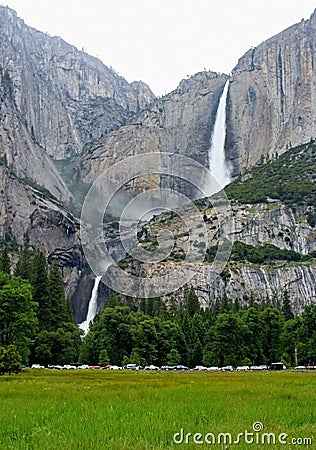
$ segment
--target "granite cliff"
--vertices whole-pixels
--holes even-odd
[[[0,183],[1,187],[0,194],[0,225],[1,247],[6,245],[11,253],[12,263],[16,261],[18,251],[26,246],[33,248],[38,248],[44,251],[50,261],[54,259],[58,260],[63,273],[68,295],[71,297],[75,292],[84,264],[79,236],[79,222],[56,201],[46,189],[39,190],[17,177],[6,165],[0,164]]]
[[[159,152],[167,152],[171,154],[177,154],[189,157],[208,167],[209,163],[209,157],[208,150],[210,146],[218,104],[228,76],[211,72],[201,72],[181,82],[176,90],[160,99],[156,99],[150,106],[142,111],[117,130],[110,133],[87,148],[87,152],[80,157],[77,163],[81,165],[81,178],[86,183],[91,183],[110,166],[124,158],[144,153]],[[148,180],[152,187],[161,185],[161,179],[156,178]],[[195,193],[184,187],[184,189],[189,196],[194,197]]]
[[[67,43],[58,37],[51,37],[28,26],[10,8],[0,7],[0,64],[12,81],[12,94],[16,107],[32,137],[48,154],[57,159],[63,159],[80,153],[85,144],[121,126],[130,116],[146,106],[155,98],[148,86],[141,82],[129,83],[97,59]]]
[[[194,289],[202,304],[206,306],[212,304],[216,299],[225,297],[245,303],[255,300],[260,302],[268,300],[273,303],[282,303],[285,293],[288,294],[294,311],[300,314],[305,304],[316,301],[316,251],[315,180],[316,170],[315,157],[316,147],[315,142],[287,151],[277,160],[251,170],[245,176],[241,176],[227,187],[227,194],[231,201],[231,219],[227,221],[217,213],[211,200],[201,199],[196,202],[206,227],[208,237],[206,249],[199,234],[204,232],[201,226],[189,229],[179,215],[171,211],[156,217],[145,227],[140,235],[139,245],[148,251],[157,250],[158,236],[171,231],[175,238],[172,250],[166,258],[156,262],[141,263],[129,257],[122,264],[129,273],[156,280],[156,289],[164,276],[177,272],[184,278],[191,268],[184,263],[187,252],[190,251],[189,240],[193,241],[193,247],[205,255],[203,264],[196,267],[196,275],[188,282]],[[212,282],[213,263],[221,234],[234,244],[227,264],[218,277]],[[181,298],[183,291],[172,292],[172,297]],[[256,186],[257,198],[253,192]]]
[[[287,149],[308,141],[316,136],[315,128],[316,112],[315,106],[316,96],[316,74],[315,69],[316,59],[316,10],[308,20],[303,20],[264,42],[257,47],[252,48],[243,55],[232,72],[227,103],[227,123],[226,152],[232,163],[234,176],[259,162],[264,162],[282,153]]]
[[[19,113],[13,98],[13,83],[7,71],[0,69],[0,155],[1,163],[5,165],[17,176],[23,180],[43,186],[51,192],[56,198],[62,202],[67,202],[70,198],[70,194],[63,179],[47,154],[43,150],[34,140],[24,123],[23,118]]]

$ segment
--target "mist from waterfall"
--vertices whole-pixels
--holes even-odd
[[[215,121],[211,144],[208,151],[209,165],[209,169],[216,182],[212,179],[208,180],[206,187],[206,194],[209,196],[222,189],[228,184],[230,183],[231,179],[229,169],[227,165],[225,154],[226,123],[226,106],[229,84],[229,80],[227,80],[220,99]]]
[[[94,281],[94,285],[92,291],[89,303],[88,308],[87,316],[85,321],[78,325],[80,329],[84,330],[85,335],[89,330],[90,322],[92,322],[96,314],[97,310],[98,289],[102,276],[96,276]]]

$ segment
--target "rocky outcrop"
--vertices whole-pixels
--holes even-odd
[[[50,261],[57,259],[63,272],[67,295],[71,297],[74,309],[79,311],[77,299],[86,309],[90,291],[80,292],[77,287],[85,284],[90,275],[84,269],[84,263],[79,236],[79,222],[64,208],[73,198],[50,156],[56,159],[69,157],[81,152],[86,143],[105,135],[123,124],[135,114],[152,102],[155,98],[148,86],[141,82],[128,83],[100,61],[68,44],[58,37],[52,37],[28,27],[10,8],[0,7],[0,175],[1,195],[0,230],[1,248],[7,244],[14,262],[15,252],[27,245],[41,249]]]
[[[316,301],[316,264],[279,265],[274,267],[242,264],[229,264],[223,273],[214,280],[210,282],[211,264],[203,264],[188,284],[193,287],[202,307],[213,306],[216,300],[226,297],[233,301],[238,300],[241,306],[253,301],[260,303],[269,301],[273,304],[281,304],[287,292],[294,313],[300,314],[306,305]],[[142,265],[142,276],[159,280],[159,278],[175,271],[185,277],[185,271],[181,271],[179,263],[171,262]],[[184,291],[180,289],[172,294],[172,298],[181,299]],[[167,303],[171,296],[165,296]]]
[[[234,169],[232,174],[236,175],[259,162],[264,162],[283,152],[287,149],[308,141],[316,136],[315,124],[316,116],[315,102],[316,98],[316,74],[315,70],[316,58],[316,10],[309,20],[298,23],[266,41],[257,47],[249,50],[239,61],[232,73],[227,103],[227,125],[226,152],[232,163]]]
[[[202,306],[214,305],[215,299],[221,299],[225,296],[233,301],[237,300],[243,305],[249,304],[249,301],[255,301],[260,304],[268,301],[272,304],[282,304],[285,295],[288,294],[294,314],[300,314],[306,305],[316,301],[316,290],[315,286],[316,276],[316,269],[315,265],[286,265],[278,267],[245,265],[237,267],[231,266],[225,271],[225,276],[220,276],[212,283],[209,282],[209,272],[206,264],[196,277],[192,280],[192,284],[200,300]]]
[[[49,261],[57,260],[62,270],[67,290],[67,294],[71,297],[74,293],[79,280],[84,263],[78,234],[79,230],[79,223],[71,214],[62,209],[56,201],[52,199],[47,191],[39,191],[18,178],[5,165],[0,165],[0,225],[1,247],[5,244],[13,254],[20,249],[27,245],[31,248],[40,249],[45,253]]]
[[[125,123],[129,117],[152,102],[155,98],[148,86],[140,82],[130,84],[99,60],[68,44],[59,37],[51,37],[27,26],[23,20],[19,19],[14,11],[5,7],[0,7],[0,65],[9,75],[12,81],[12,95],[17,108],[34,140],[49,154],[55,158],[62,159],[80,153],[86,143],[103,135]]]
[[[6,166],[18,177],[22,180],[44,187],[57,199],[62,202],[68,202],[71,196],[65,183],[52,161],[39,145],[36,143],[26,127],[23,120],[18,111],[14,102],[13,95],[13,82],[7,70],[0,70],[0,160],[2,164]]]
[[[225,296],[233,301],[237,300],[243,305],[254,299],[260,303],[268,300],[272,303],[282,303],[285,293],[289,295],[293,310],[297,314],[301,313],[305,305],[311,302],[316,302],[316,262],[311,258],[309,262],[272,260],[262,264],[252,264],[244,260],[230,260],[213,282],[213,266],[206,256],[204,264],[188,265],[183,260],[187,253],[189,235],[195,249],[202,248],[203,228],[186,229],[182,219],[175,214],[167,213],[157,217],[148,224],[140,235],[139,245],[149,251],[156,250],[157,236],[167,230],[172,233],[175,239],[172,251],[166,259],[159,262],[141,263],[131,259],[124,267],[128,273],[150,279],[152,292],[158,292],[163,278],[173,273],[180,279],[187,279],[189,285],[193,286],[202,306],[206,307]],[[316,251],[316,229],[309,225],[304,214],[293,210],[279,202],[246,205],[232,204],[232,222],[221,222],[222,232],[230,241],[241,241],[256,247],[271,244],[281,249],[292,250],[304,255]],[[214,247],[218,244],[219,230],[218,214],[205,201],[200,207],[208,234],[208,248]],[[172,297],[181,299],[183,292],[181,289],[172,293]],[[195,271],[193,278],[189,275]],[[164,291],[168,291],[167,284]]]
[[[298,253],[305,255],[316,250],[316,230],[308,222],[303,212],[295,211],[291,208],[282,204],[281,202],[272,202],[270,203],[233,206],[232,210],[233,214],[233,228],[230,230],[226,230],[227,234],[232,241],[241,241],[254,246],[268,244],[272,244],[281,249],[293,250]]]

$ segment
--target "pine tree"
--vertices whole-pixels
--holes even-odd
[[[26,247],[22,251],[19,258],[18,262],[17,262],[14,274],[15,276],[19,276],[24,279],[29,280],[31,280],[32,276],[32,267],[33,251]]]
[[[290,320],[294,318],[294,314],[293,314],[289,297],[288,291],[285,291],[283,297],[283,301],[281,310],[285,320],[286,321]]]
[[[32,286],[33,300],[38,303],[38,314],[39,326],[40,330],[50,330],[52,327],[53,318],[52,317],[51,303],[48,297],[48,281],[47,266],[46,259],[44,255],[41,251],[37,251],[34,256],[32,263],[32,267],[31,282]]]
[[[99,355],[99,364],[102,366],[106,366],[110,364],[110,361],[107,350],[106,349],[102,349]]]
[[[11,269],[10,257],[9,256],[7,250],[7,248],[4,248],[0,254],[0,271],[4,273],[6,273],[10,275]]]
[[[191,318],[195,313],[200,311],[200,306],[198,298],[195,292],[193,287],[191,285],[191,288],[185,292],[185,308]]]
[[[0,345],[7,347],[12,344],[15,344],[25,364],[27,363],[30,352],[30,348],[33,342],[34,336],[37,330],[38,321],[36,315],[37,304],[32,299],[32,290],[29,282],[14,277],[11,279],[8,274],[0,273]]]
[[[173,366],[179,364],[181,360],[181,357],[177,349],[174,348],[168,353],[167,358],[167,365]]]
[[[54,330],[63,326],[63,324],[73,322],[73,319],[70,310],[70,306],[68,301],[65,296],[64,286],[63,281],[58,264],[54,261],[49,272],[48,278],[47,287],[48,300],[50,305],[51,321],[51,329]]]
[[[146,314],[147,308],[147,299],[145,298],[141,298],[139,305],[139,310],[145,314]]]
[[[111,293],[109,300],[106,306],[109,307],[113,308],[117,306],[123,306],[122,298],[118,295],[114,293]]]

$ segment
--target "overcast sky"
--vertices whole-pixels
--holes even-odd
[[[111,66],[130,82],[141,79],[149,85],[156,95],[162,95],[176,88],[181,79],[204,69],[229,73],[243,54],[252,46],[256,46],[266,39],[304,18],[309,18],[316,6],[314,0],[129,0],[56,0],[52,1],[38,0],[3,0],[3,3],[16,10],[18,14],[27,24],[52,35],[58,35],[68,42],[101,59],[106,65]]]

